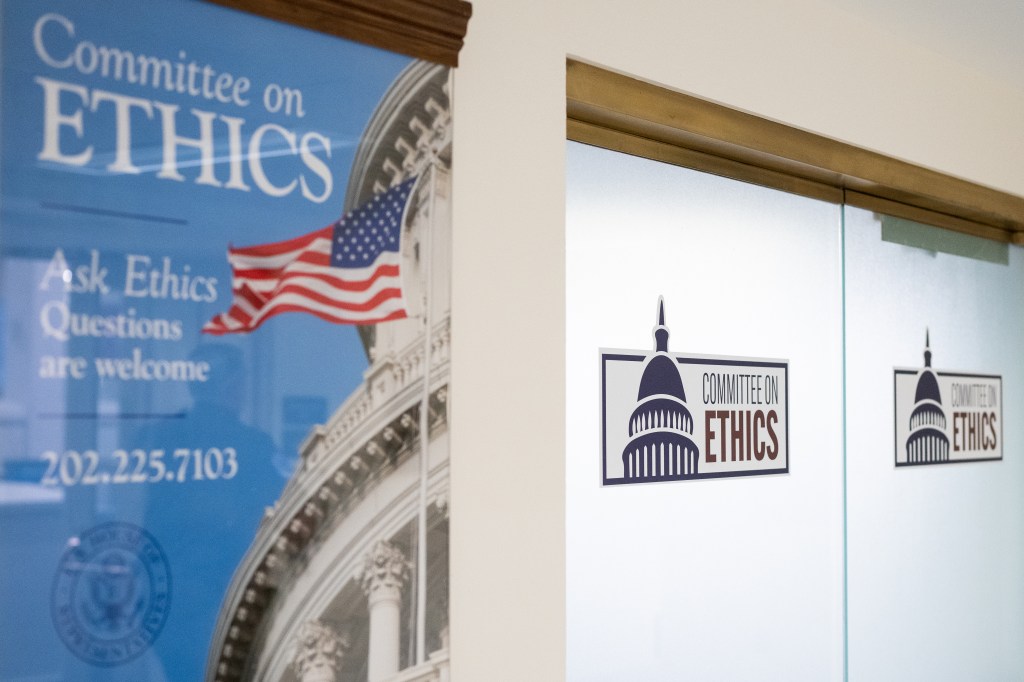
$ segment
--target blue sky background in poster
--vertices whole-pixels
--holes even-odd
[[[267,505],[273,504],[294,464],[297,446],[312,424],[323,421],[361,381],[366,359],[354,327],[331,325],[308,315],[286,314],[270,320],[253,334],[214,338],[200,333],[201,325],[231,304],[227,248],[292,238],[328,225],[341,215],[349,170],[361,135],[382,94],[411,59],[197,2],[5,0],[2,7],[2,210],[0,226],[0,679],[201,680],[211,633],[225,588]],[[157,625],[139,641],[129,641],[134,617],[122,584],[74,568],[83,562],[111,564],[149,576],[147,601],[167,600],[166,614],[144,613]],[[144,528],[119,546],[116,529]],[[135,57],[133,83],[123,54]],[[182,375],[158,378],[172,363]],[[170,577],[161,585],[160,552]],[[156,60],[166,60],[171,72],[159,72]]]

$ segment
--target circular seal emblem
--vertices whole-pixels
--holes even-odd
[[[144,529],[128,523],[112,522],[99,525],[72,539],[60,561],[52,592],[52,616],[57,631],[67,648],[84,661],[97,666],[112,667],[129,661],[140,655],[155,641],[166,621],[170,608],[171,580],[167,557],[153,536]]]

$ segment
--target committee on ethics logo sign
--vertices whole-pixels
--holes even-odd
[[[788,472],[788,363],[784,361],[669,353],[664,301],[659,298],[653,350],[600,349],[602,405],[602,482],[609,485],[783,473]]]
[[[1002,459],[1002,376],[933,370],[929,335],[926,331],[923,368],[894,368],[895,422],[895,466],[908,466]]]

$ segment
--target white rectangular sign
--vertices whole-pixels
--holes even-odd
[[[788,363],[783,361],[601,349],[602,407],[603,483],[607,485],[779,473],[788,472],[788,432],[787,391]]]
[[[899,466],[1002,459],[1002,376],[936,371],[927,365],[920,369],[898,368],[894,370],[895,416],[895,465]]]

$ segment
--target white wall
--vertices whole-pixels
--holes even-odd
[[[722,0],[718,2],[575,0],[477,0],[455,82],[452,425],[452,668],[456,681],[562,680],[565,666],[565,458],[564,60],[571,55],[783,122],[1019,194],[1024,194],[1024,94],[908,43],[884,27],[867,24],[827,3],[810,0]]]

